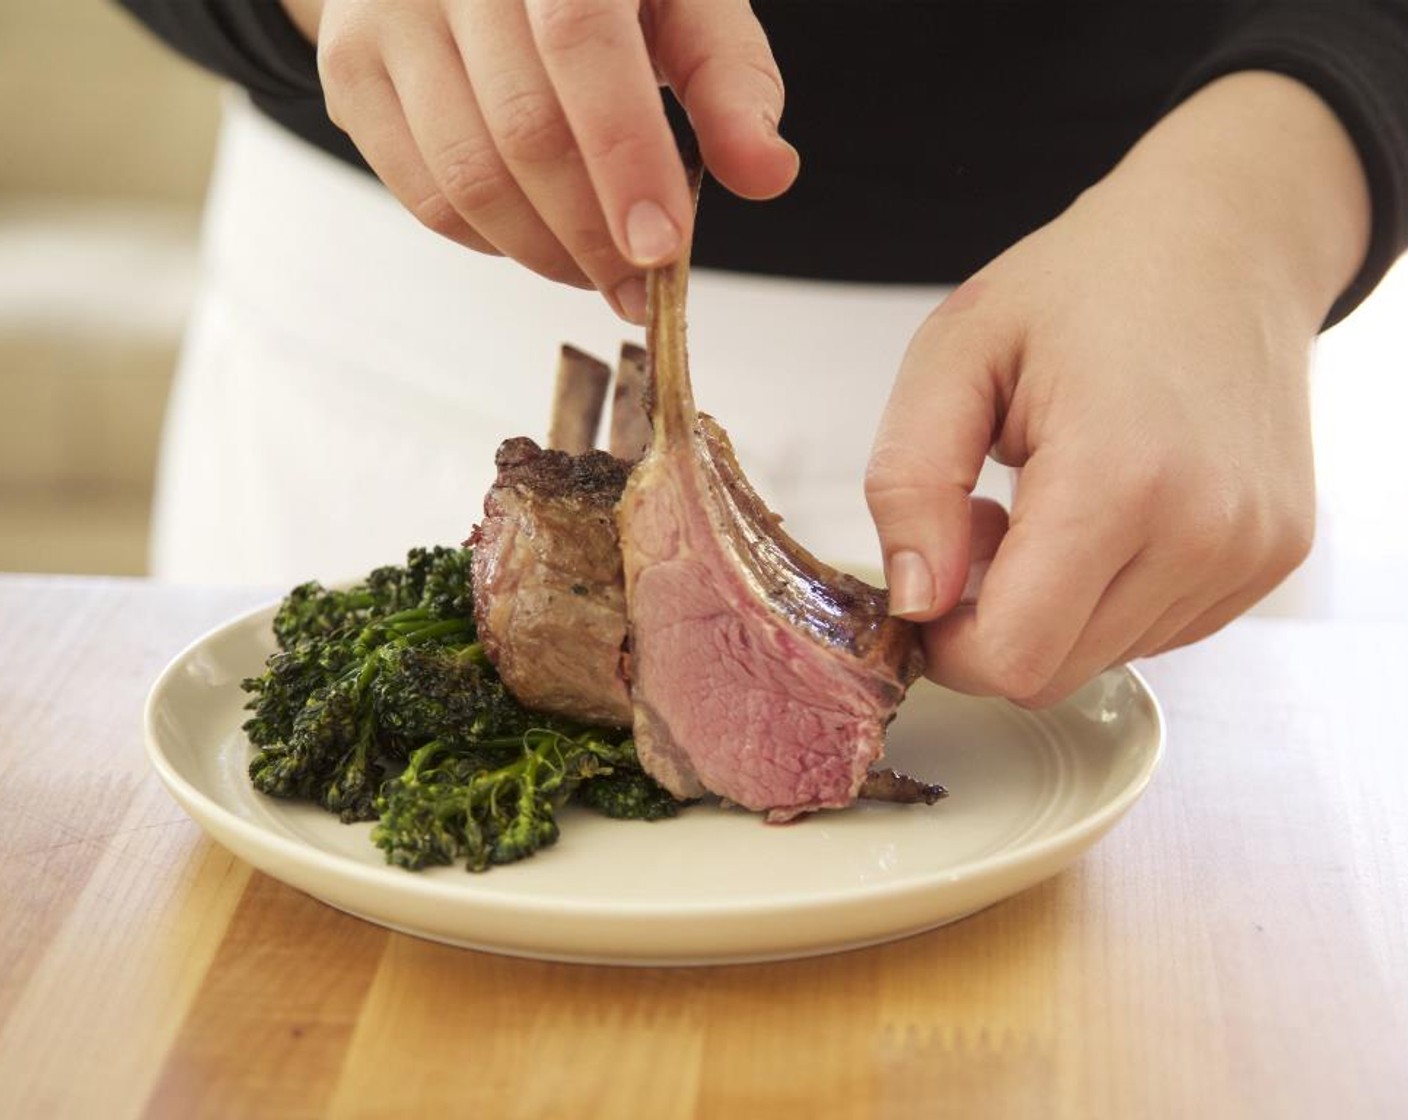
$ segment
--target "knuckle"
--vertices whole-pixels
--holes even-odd
[[[576,232],[568,242],[571,253],[581,270],[589,276],[600,278],[604,284],[610,285],[635,272],[620,254],[605,227],[595,227]]]
[[[600,164],[624,163],[631,160],[632,153],[638,151],[644,152],[645,146],[643,138],[631,121],[615,119],[598,122],[589,133],[584,135],[580,143],[583,156],[591,163]],[[643,159],[630,162],[642,163]]]
[[[887,448],[879,448],[872,455],[865,472],[863,484],[865,498],[872,514],[881,514],[910,506],[921,499],[926,490],[924,479],[907,456]]]
[[[465,214],[481,212],[491,208],[505,197],[511,187],[508,175],[497,153],[481,145],[466,145],[446,153],[442,158],[439,178],[445,196],[456,209]]]
[[[456,209],[444,195],[438,192],[408,207],[413,215],[423,226],[444,237],[456,239],[463,235],[466,229],[464,221]]]
[[[785,87],[780,73],[766,44],[761,42],[751,42],[740,47],[740,54],[735,60],[737,65],[750,75],[750,79],[767,92],[768,96],[780,107],[785,99]]]
[[[607,0],[530,0],[529,11],[536,29],[539,48],[545,55],[568,54],[601,40],[610,33],[618,17],[617,5]]]
[[[537,163],[557,161],[569,153],[573,143],[571,133],[555,99],[550,92],[534,88],[518,90],[504,97],[495,107],[493,115],[496,139],[501,154],[508,162]]]
[[[1227,522],[1210,509],[1203,508],[1190,517],[1184,529],[1180,543],[1180,550],[1184,563],[1190,567],[1201,568],[1215,564],[1225,554],[1230,538]]]
[[[893,493],[908,494],[923,488],[925,474],[912,448],[896,442],[890,437],[877,442],[872,451],[865,470],[864,483],[867,494],[883,495]]]
[[[980,271],[967,279],[929,311],[915,330],[915,340],[922,339],[930,344],[945,342],[949,334],[960,329],[960,324],[969,316],[965,314],[982,304],[982,295],[989,285],[984,272]]]
[[[1211,562],[1231,554],[1258,558],[1269,551],[1270,527],[1267,512],[1253,496],[1233,491],[1230,487],[1209,487],[1203,490],[1196,505],[1187,516],[1187,546],[1194,559]]]
[[[909,348],[911,354],[932,352],[951,342],[948,332],[950,322],[958,313],[949,307],[954,298],[951,296],[927,312],[912,335]]]
[[[1162,528],[1159,535],[1183,564],[1191,566],[1212,565],[1224,559],[1234,550],[1252,547],[1253,525],[1249,523],[1247,498],[1233,486],[1213,475],[1199,480],[1189,467],[1170,462],[1165,457],[1157,468],[1147,468],[1139,490],[1130,492],[1131,500],[1138,501],[1147,521]]]
[[[353,87],[381,68],[375,54],[355,23],[329,28],[319,39],[316,55],[318,72],[325,90]]]
[[[988,655],[985,677],[995,692],[1014,701],[1036,704],[1052,681],[1054,670],[1049,658],[1040,650],[1031,644],[1008,640],[997,645]]]
[[[951,492],[971,494],[974,482],[960,467],[947,461],[936,446],[927,447],[898,433],[893,433],[882,437],[873,448],[863,477],[863,492],[872,517],[892,519],[901,516],[933,514],[938,507],[950,500]]]
[[[1116,460],[1120,464],[1110,481],[1111,491],[1116,502],[1132,510],[1155,512],[1176,494],[1187,468],[1183,456],[1176,448],[1152,447],[1142,441],[1137,451],[1119,454]]]
[[[742,80],[761,92],[765,100],[773,104],[780,111],[785,99],[785,87],[766,41],[739,43],[732,54],[725,56],[713,55],[703,60],[685,79],[680,92],[681,100],[688,103],[693,92],[719,85],[736,90]]]
[[[1270,577],[1278,582],[1302,564],[1312,549],[1315,533],[1315,512],[1313,502],[1281,503],[1263,494],[1241,490],[1231,486],[1208,486],[1200,492],[1196,501],[1184,515],[1179,543],[1179,558],[1190,567],[1228,566],[1242,572]]]

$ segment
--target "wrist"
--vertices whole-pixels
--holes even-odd
[[[1150,222],[1168,216],[1189,236],[1206,232],[1240,277],[1303,317],[1313,334],[1363,264],[1370,236],[1371,208],[1367,179],[1353,142],[1336,116],[1309,87],[1276,73],[1249,71],[1225,76],[1201,89],[1151,129],[1100,186],[1133,191]]]

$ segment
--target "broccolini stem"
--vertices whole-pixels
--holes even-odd
[[[407,644],[418,644],[460,634],[473,633],[474,622],[467,618],[433,620],[427,612],[417,609],[402,612],[374,622],[366,626],[358,635],[357,646],[365,653],[391,640],[390,636]]]
[[[431,624],[419,629],[407,632],[404,637],[407,644],[417,644],[459,634],[472,632],[474,628],[473,621],[466,619],[451,619]]]
[[[375,621],[379,624],[393,626],[408,622],[426,621],[432,617],[429,611],[423,608],[409,608],[383,616]]]
[[[369,658],[362,662],[358,671],[355,685],[357,698],[360,699],[376,674],[378,666],[374,659]]]
[[[400,633],[403,627],[423,624],[430,619],[429,611],[419,608],[412,608],[369,621],[357,636],[357,645],[364,649],[369,649],[380,643],[383,635],[389,630]]]

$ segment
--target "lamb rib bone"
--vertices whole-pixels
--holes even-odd
[[[611,372],[610,367],[596,358],[570,345],[563,344],[560,353],[547,444],[548,448],[576,455],[594,449]]]
[[[847,806],[860,794],[870,766],[882,754],[884,730],[923,664],[916,626],[888,615],[886,593],[820,562],[786,534],[743,476],[723,430],[695,408],[687,363],[684,312],[688,261],[648,273],[649,403],[653,428],[652,445],[628,479],[617,515],[624,563],[635,741],[645,769],[680,798],[710,791],[779,822],[811,810]]]
[[[652,437],[651,421],[646,406],[645,396],[647,380],[647,354],[643,347],[625,341],[621,347],[613,393],[608,449],[614,456],[633,463],[640,459],[648,447]]]

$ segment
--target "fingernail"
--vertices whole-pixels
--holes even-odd
[[[669,256],[677,249],[680,243],[680,232],[667,213],[655,202],[648,200],[640,200],[629,209],[626,221],[626,234],[627,244],[634,263],[643,267],[649,267]]]
[[[895,553],[890,559],[887,574],[887,581],[889,589],[889,613],[899,617],[925,613],[932,608],[934,597],[934,585],[932,576],[922,556],[913,551],[905,550]]]
[[[644,324],[646,313],[646,287],[642,278],[633,276],[623,281],[614,288],[613,296],[623,316],[633,323],[640,325]]]

